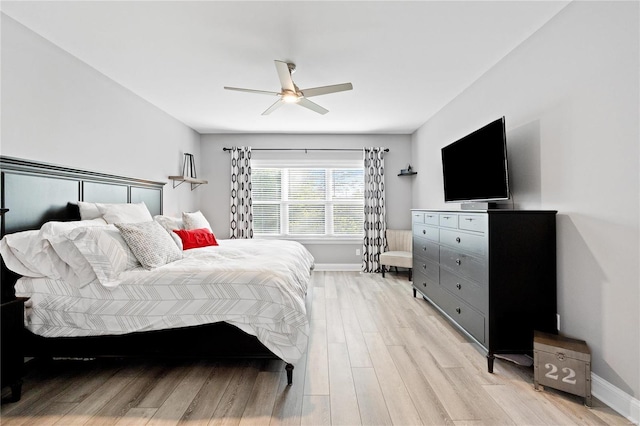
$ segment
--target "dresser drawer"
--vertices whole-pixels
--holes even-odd
[[[426,224],[435,225],[439,225],[439,216],[437,213],[431,212],[425,212],[424,215],[424,223]]]
[[[446,229],[441,229],[440,232],[439,240],[441,244],[449,246],[458,250],[468,251],[478,255],[485,256],[487,249],[487,238],[483,235],[478,235]]]
[[[430,261],[419,257],[413,257],[413,266],[412,273],[420,272],[425,275],[425,277],[436,283],[439,283],[439,266],[437,262]]]
[[[414,224],[413,230],[413,234],[419,237],[425,238],[435,242],[439,242],[439,229],[434,227],[427,226],[418,224]]]
[[[486,346],[485,339],[485,324],[486,318],[480,313],[475,310],[469,305],[445,291],[441,291],[438,295],[438,303],[441,309],[462,328],[482,344]]]
[[[459,215],[458,221],[459,229],[485,233],[487,232],[487,215],[481,214]]]
[[[413,255],[416,256],[432,260],[439,263],[439,246],[435,243],[423,238],[415,237],[413,239]]]
[[[442,291],[437,283],[429,279],[422,273],[418,271],[419,272],[413,274],[413,287],[425,296],[429,298],[432,302],[437,303],[439,300],[439,293]]]
[[[456,274],[469,279],[476,281],[481,284],[487,285],[488,281],[487,260],[483,257],[476,257],[442,246],[440,248],[440,264]]]
[[[458,218],[457,214],[449,213],[440,213],[439,216],[439,224],[441,227],[454,228],[458,228]]]
[[[424,223],[424,213],[422,212],[412,212],[412,223],[420,223],[420,224]]]
[[[456,275],[443,267],[440,271],[440,285],[451,293],[462,299],[470,305],[479,311],[486,314],[488,311],[488,291],[486,286],[470,280],[461,277]]]

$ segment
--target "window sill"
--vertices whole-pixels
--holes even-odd
[[[262,239],[285,240],[296,241],[302,244],[325,245],[343,245],[363,244],[363,237],[328,237],[324,238],[312,237],[303,237],[281,236],[255,236],[254,239]]]

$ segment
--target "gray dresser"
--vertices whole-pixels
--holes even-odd
[[[419,292],[461,330],[484,348],[487,354],[489,372],[493,372],[493,362],[496,354],[532,354],[534,330],[556,334],[556,244],[555,211],[498,210],[472,211],[412,210],[414,298]]]

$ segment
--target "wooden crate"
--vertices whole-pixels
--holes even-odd
[[[586,342],[561,336],[534,331],[534,386],[536,390],[540,390],[540,385],[549,387],[584,397],[586,406],[591,407],[591,354]]]

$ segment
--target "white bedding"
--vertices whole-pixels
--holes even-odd
[[[198,325],[222,321],[230,323],[255,336],[276,355],[287,362],[296,362],[306,350],[309,326],[305,306],[305,296],[314,259],[302,244],[290,241],[255,240],[221,240],[218,246],[186,250],[183,259],[149,271],[141,267],[121,273],[107,288],[96,280],[81,289],[51,278],[22,277],[16,284],[16,295],[30,297],[27,313],[27,328],[36,334],[46,337],[70,337],[121,334]]]

